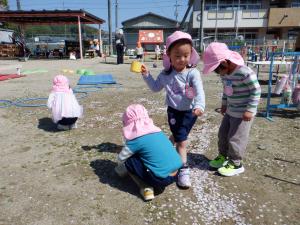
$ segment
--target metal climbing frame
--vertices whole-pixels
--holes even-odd
[[[299,60],[300,52],[279,52],[275,53],[272,53],[270,61],[271,61],[269,72],[268,88],[267,103],[265,116],[268,120],[273,121],[270,113],[272,109],[278,109],[293,108],[297,106],[294,104],[271,104],[272,86],[273,69],[274,63],[276,57],[282,57],[286,58],[287,57],[291,57],[292,59],[292,64],[290,82],[292,91],[293,91],[298,81],[298,73],[297,69],[299,64]]]

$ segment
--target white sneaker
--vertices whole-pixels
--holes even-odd
[[[145,201],[149,201],[154,199],[154,191],[152,187],[144,187],[146,188],[141,188],[140,191],[140,193],[143,197]]]
[[[191,187],[190,174],[190,169],[188,168],[181,168],[179,172],[178,177],[177,185],[182,188],[187,189],[190,187]]]
[[[66,125],[58,124],[57,127],[58,131],[59,130],[65,131],[70,129],[68,125]]]

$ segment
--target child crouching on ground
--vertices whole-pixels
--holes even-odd
[[[157,191],[162,192],[166,186],[176,181],[178,169],[182,167],[182,161],[179,155],[166,135],[157,127],[153,123],[152,119],[149,118],[147,110],[141,104],[134,104],[129,106],[128,106],[123,116],[123,135],[125,139],[125,146],[119,154],[118,157],[118,165],[115,170],[120,176],[124,176],[127,170],[140,189],[140,192],[145,201],[152,200],[154,197],[154,192],[153,188]]]
[[[203,54],[204,68],[203,73],[207,74],[213,71],[221,76],[224,88],[222,99],[221,112],[224,116],[218,133],[218,146],[219,154],[215,159],[210,161],[209,165],[214,168],[217,168],[219,173],[224,176],[232,176],[244,172],[244,168],[241,162],[245,154],[247,144],[251,127],[256,113],[260,98],[261,93],[261,89],[257,79],[256,73],[251,69],[244,65],[244,61],[239,53],[229,50],[225,43],[212,42],[206,49]]]
[[[53,87],[48,99],[47,106],[52,112],[52,116],[53,122],[57,124],[57,130],[68,130],[77,127],[76,122],[78,118],[82,117],[83,111],[82,106],[79,105],[77,100],[71,88],[70,88],[68,79],[62,75],[56,75],[53,80]]]

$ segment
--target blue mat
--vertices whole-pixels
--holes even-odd
[[[103,74],[99,75],[92,75],[94,76],[87,75],[83,75],[79,78],[78,85],[87,85],[104,84],[116,84],[116,82],[111,74]]]

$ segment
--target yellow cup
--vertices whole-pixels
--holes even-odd
[[[141,69],[142,65],[139,61],[133,61],[131,64],[131,66],[130,71],[136,73],[141,73]]]

